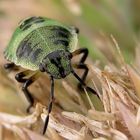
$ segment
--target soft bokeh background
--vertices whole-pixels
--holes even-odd
[[[106,65],[111,63],[119,67],[120,63],[119,56],[116,48],[111,36],[113,36],[117,42],[120,48],[126,62],[133,65],[138,68],[140,67],[135,63],[139,64],[139,57],[140,23],[140,0],[0,0],[0,111],[22,114],[25,110],[27,106],[27,102],[22,100],[17,93],[20,92],[18,86],[15,86],[16,82],[14,80],[14,73],[9,75],[5,72],[3,68],[3,64],[7,62],[3,56],[3,52],[9,41],[14,30],[22,19],[31,16],[43,16],[56,19],[69,25],[74,25],[80,29],[79,42],[78,47],[88,47],[90,54],[89,59],[100,66],[101,69]],[[83,112],[78,108],[69,100],[67,96],[64,102],[62,93],[66,92],[58,81],[56,88],[60,94],[55,95],[57,99],[56,104],[59,103],[66,110],[72,110],[72,105],[75,109],[72,111]],[[36,88],[31,90],[38,92],[46,91],[46,88],[41,90],[39,88],[43,82],[40,80],[39,84],[35,84]],[[46,83],[47,87],[47,91],[49,92],[49,83],[47,79]],[[48,95],[42,95],[43,96],[37,98],[48,98]],[[103,107],[99,107],[97,102],[96,106],[101,109]],[[45,105],[46,101],[43,102]],[[72,82],[74,81],[70,79]],[[22,96],[21,92],[20,96]],[[38,91],[35,90],[38,89]]]
[[[113,54],[108,51],[110,44],[107,44],[105,39],[110,37],[111,33],[115,37],[125,57],[128,62],[133,59],[134,52],[136,47],[139,40],[139,31],[140,25],[139,8],[140,2],[137,0],[114,0],[116,1],[106,0],[76,0],[27,0],[23,1],[19,0],[0,0],[0,40],[2,48],[1,53],[9,41],[10,37],[20,20],[29,16],[45,16],[57,19],[64,22],[64,23],[77,26],[80,30],[80,46],[85,46],[89,48],[93,58],[102,58],[106,54],[111,61],[113,56]],[[103,55],[102,52],[106,52]]]

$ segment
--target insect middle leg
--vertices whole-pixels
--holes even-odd
[[[29,86],[36,80],[37,80],[40,75],[40,74],[41,73],[37,72],[28,78],[24,78],[28,75],[31,74],[31,71],[27,70],[22,72],[21,72],[17,74],[16,74],[15,78],[18,82],[23,83],[22,88],[22,90],[25,96],[30,104],[28,108],[27,107],[27,112],[29,112],[31,107],[32,107],[34,103],[34,99],[28,89]]]

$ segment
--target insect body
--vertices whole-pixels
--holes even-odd
[[[74,50],[77,44],[78,29],[72,26],[67,26],[57,21],[48,18],[40,17],[31,17],[21,22],[14,33],[10,42],[4,53],[5,58],[11,62],[5,65],[6,69],[16,66],[14,65],[20,66],[26,69],[25,71],[18,73],[15,77],[17,81],[23,83],[22,89],[30,104],[30,105],[27,111],[33,106],[34,100],[29,91],[28,92],[28,87],[38,78],[41,72],[46,72],[50,75],[51,85],[50,102],[48,108],[48,115],[46,119],[43,134],[45,133],[49,120],[49,114],[52,109],[52,104],[54,97],[54,79],[59,79],[64,78],[71,73],[79,80],[79,87],[83,86],[88,90],[95,94],[96,92],[85,84],[85,80],[88,73],[88,68],[84,63],[86,59],[88,54],[88,50],[86,48],[82,48],[77,50]],[[71,58],[76,55],[80,54],[83,53],[83,57],[81,59],[78,64],[74,64],[75,68],[82,69],[84,70],[84,74],[81,78],[77,75],[73,69],[71,62]],[[30,74],[33,73],[27,80],[25,77]]]

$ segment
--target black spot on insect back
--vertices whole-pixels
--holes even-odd
[[[56,31],[61,31],[65,33],[68,33],[69,35],[69,31],[66,29],[62,27],[58,26],[52,26],[51,30]]]
[[[76,26],[75,28],[75,32],[78,34],[79,34],[79,30]]]
[[[49,37],[51,39],[56,37],[57,36],[62,38],[66,38],[66,40],[69,36],[69,34],[64,32],[60,30],[55,30],[57,31],[52,31],[55,33]]]
[[[56,32],[56,33],[59,37],[68,38],[69,36],[69,34],[65,32],[59,30],[59,31]]]
[[[58,26],[53,27],[51,29],[52,31],[57,33],[59,35],[64,37],[68,37],[70,34],[70,32],[66,29],[62,27]]]
[[[63,27],[55,26],[54,28],[53,26],[51,30],[58,35],[62,37],[64,37],[68,38],[70,34],[70,32],[64,28]]]
[[[69,44],[68,40],[56,40],[53,42],[55,45],[59,45],[68,46]]]
[[[39,48],[37,49],[31,53],[30,58],[30,59],[32,62],[36,62],[38,57],[42,51],[42,50],[43,49]]]
[[[30,40],[30,38],[26,40],[24,40],[22,41],[19,46],[16,52],[17,57],[19,58],[23,57],[24,58],[28,57],[31,52],[32,52],[31,43],[29,40]]]
[[[29,18],[24,21],[23,22],[19,27],[19,28],[23,30],[23,31],[29,29],[27,28],[31,27],[32,24],[36,23],[40,23],[46,21],[41,17],[33,17]]]

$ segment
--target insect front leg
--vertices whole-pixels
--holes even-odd
[[[21,83],[25,83],[28,79],[26,78],[24,78],[32,73],[33,72],[29,70],[25,70],[25,71],[19,73],[15,75],[15,79],[19,82]]]
[[[79,63],[74,65],[75,68],[79,69],[83,69],[84,71],[83,76],[82,74],[81,79],[84,83],[88,74],[89,69],[88,68],[86,65],[87,64],[84,64],[85,61],[88,55],[88,49],[86,48],[81,48],[77,50],[72,53],[72,55],[73,57],[77,55],[83,54],[83,55],[80,60]],[[78,85],[78,88],[81,89],[82,89],[82,86],[81,81]]]
[[[14,63],[10,62],[12,63],[7,63],[4,65],[4,69],[9,70],[17,70],[18,69],[18,65],[17,67]]]
[[[46,117],[44,126],[43,131],[43,135],[44,135],[47,129],[49,120],[49,116],[52,110],[52,106],[54,98],[54,80],[52,76],[50,77],[51,79],[51,86],[50,99],[48,108],[48,112],[47,117]]]
[[[28,108],[27,107],[27,112],[29,112],[31,107],[32,107],[34,103],[34,99],[28,89],[29,86],[36,80],[37,80],[40,75],[40,74],[41,73],[37,72],[30,77],[28,78],[24,78],[28,75],[31,74],[31,71],[27,70],[22,72],[21,72],[17,74],[16,74],[15,78],[18,82],[23,83],[22,88],[22,90],[25,96],[30,104]]]

